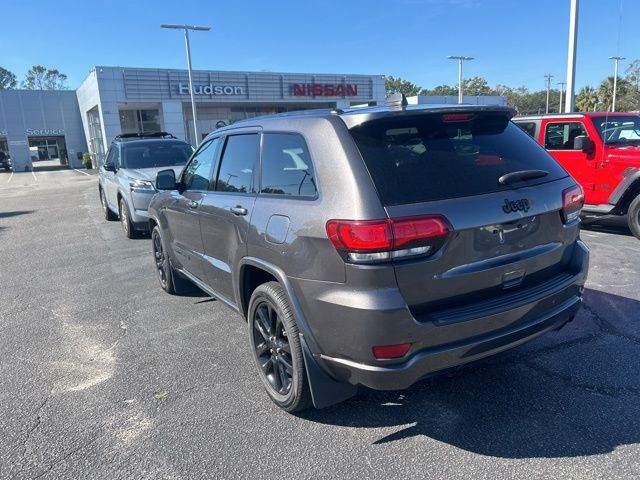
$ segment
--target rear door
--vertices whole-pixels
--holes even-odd
[[[590,154],[574,148],[574,139],[578,136],[589,136],[582,121],[578,120],[548,120],[543,123],[543,144],[548,151],[571,175],[584,189],[587,203],[591,203],[595,185],[597,161],[597,151]],[[596,139],[590,137],[595,143]]]
[[[426,255],[395,261],[396,278],[403,297],[417,318],[456,306],[482,301],[549,279],[564,269],[563,251],[569,244],[559,211],[562,206],[562,184],[572,184],[566,172],[528,135],[508,120],[505,113],[475,113],[465,115],[429,114],[388,117],[366,123],[351,130],[390,219],[442,214],[454,229],[444,243],[435,244]],[[532,169],[547,171],[545,176],[514,183],[499,183],[504,174]]]
[[[223,301],[233,304],[237,304],[234,292],[235,277],[234,266],[238,264],[240,259],[247,255],[247,235],[256,197],[260,136],[258,132],[227,135],[225,139],[216,175],[212,177],[209,194],[204,198],[200,207],[200,217],[204,249],[203,266],[208,283]]]
[[[209,190],[211,174],[215,164],[218,147],[220,140],[216,138],[203,143],[186,166],[181,178],[180,190],[176,194],[173,201],[166,207],[165,214],[167,220],[172,250],[181,266],[202,281],[206,283],[202,260],[204,253],[200,228],[199,209]]]

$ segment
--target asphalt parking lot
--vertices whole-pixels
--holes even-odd
[[[522,347],[442,377],[424,381],[401,393],[363,391],[355,398],[334,407],[293,416],[278,410],[265,395],[249,354],[245,325],[236,314],[201,294],[176,298],[162,293],[156,278],[148,239],[125,240],[119,222],[106,222],[101,218],[96,177],[72,170],[0,175],[0,478],[130,479],[135,478],[490,478],[640,478],[640,242],[618,225],[584,231],[582,236],[593,252],[584,308],[572,324]]]

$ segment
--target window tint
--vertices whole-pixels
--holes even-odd
[[[215,162],[217,147],[219,143],[219,137],[202,145],[195,154],[186,168],[182,177],[182,182],[186,190],[209,190],[209,180]]]
[[[392,205],[430,201],[510,190],[511,186],[499,184],[498,179],[504,174],[520,170],[539,169],[548,171],[550,175],[527,182],[533,185],[565,177],[566,173],[536,142],[501,114],[485,113],[475,113],[471,120],[464,122],[444,122],[441,114],[436,114],[374,120],[352,129],[352,133],[384,205]]]
[[[259,148],[259,136],[256,134],[248,134],[244,135],[232,135],[227,138],[224,150],[222,157],[215,190],[220,191],[244,193],[253,192],[253,175],[257,164]]]
[[[317,191],[313,166],[304,140],[301,136],[294,134],[266,133],[263,137],[262,172],[261,193],[297,196],[315,196]]]
[[[114,158],[114,151],[118,148],[114,145],[112,145],[108,151],[104,162],[106,164],[111,164],[115,165]]]
[[[552,150],[574,150],[574,139],[578,136],[586,136],[587,134],[581,122],[558,122],[547,124],[545,132],[545,148]]]
[[[535,138],[536,128],[536,123],[532,122],[516,122],[514,123],[518,126],[529,135],[533,138]]]
[[[122,147],[125,168],[135,169],[140,168],[151,168],[166,167],[185,164],[193,152],[192,148],[189,144],[179,141],[157,140],[147,140],[142,142],[124,143]]]

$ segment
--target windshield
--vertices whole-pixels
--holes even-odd
[[[640,144],[640,116],[608,116],[591,118],[598,133],[603,142],[609,144]]]
[[[475,114],[473,121],[449,123],[442,121],[441,115],[420,115],[408,117],[391,117],[368,122],[351,130],[383,203],[389,205],[413,203],[484,194],[514,188],[498,181],[503,175],[526,170],[545,170],[549,174],[526,180],[531,186],[567,176],[564,171],[532,138],[502,115],[484,114]]]
[[[165,167],[185,165],[187,161],[193,152],[193,148],[187,143],[176,141],[159,140],[157,141],[148,141],[123,145],[123,167],[130,169],[139,169]]]

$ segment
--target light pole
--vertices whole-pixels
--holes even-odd
[[[473,57],[465,56],[448,56],[447,58],[451,60],[457,60],[458,62],[458,104],[463,104],[463,97],[462,76],[462,65],[463,61],[470,61],[474,59]]]
[[[570,10],[569,33],[567,57],[567,74],[566,76],[567,86],[565,98],[565,112],[570,113],[574,111],[575,105],[575,72],[578,32],[579,0],[570,0]]]
[[[563,99],[564,87],[566,84],[566,82],[557,82],[557,86],[558,84],[560,87],[560,93],[559,108],[558,113],[562,113],[562,107]]]
[[[546,100],[546,109],[545,113],[548,114],[549,112],[549,104],[550,94],[551,80],[554,76],[549,73],[545,75],[546,83],[547,81]]]
[[[161,24],[160,27],[170,29],[183,29],[184,31],[187,60],[188,72],[189,87],[192,111],[194,127],[195,146],[197,147],[200,143],[199,138],[197,124],[197,116],[194,97],[194,93],[192,77],[192,71],[191,56],[189,38],[189,30],[200,31],[209,31],[211,27],[201,26],[196,26],[172,24]]]
[[[617,56],[613,56],[608,58],[614,60],[614,73],[613,90],[613,94],[611,111],[614,112],[616,111],[616,102],[617,88],[618,66],[619,61],[624,60],[626,57]]]

